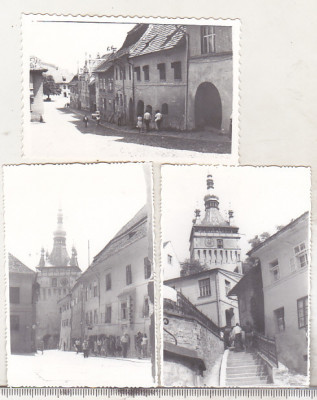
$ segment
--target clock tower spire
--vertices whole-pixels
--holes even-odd
[[[197,211],[194,219],[190,237],[190,257],[192,261],[197,260],[208,269],[220,268],[228,270],[232,272],[237,272],[241,273],[242,270],[240,258],[239,236],[239,228],[233,225],[233,211],[230,209],[228,221],[219,210],[219,200],[214,191],[214,181],[212,175],[208,173],[206,182],[207,184],[207,192],[204,198],[205,210],[205,214],[200,220],[200,215],[197,217]]]

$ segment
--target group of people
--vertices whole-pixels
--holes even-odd
[[[137,123],[136,128],[138,128],[139,132],[139,133],[148,132],[150,131],[150,127],[152,119],[152,117],[151,113],[147,110],[144,114],[143,116],[139,114],[137,117]],[[162,124],[163,120],[163,117],[160,111],[161,110],[156,110],[154,117],[154,121],[156,130],[160,132]],[[83,118],[83,122],[86,129],[88,127],[89,119],[87,114],[85,114]],[[117,122],[118,126],[122,126],[122,118],[123,120],[122,112],[120,112],[117,118]],[[100,126],[101,117],[97,114],[95,118],[97,127],[99,124]]]
[[[223,331],[223,335],[224,347],[225,349],[232,348],[236,351],[252,351],[254,346],[253,340],[254,338],[254,330],[249,321],[245,324],[247,325],[242,328],[238,322],[234,327],[226,326]]]
[[[83,121],[86,129],[88,126],[89,119],[86,113],[83,118]],[[100,119],[101,121],[100,115],[96,115],[95,120],[96,120],[96,124],[97,126],[100,125]]]
[[[120,357],[127,358],[130,347],[130,337],[128,333],[124,333],[121,337],[112,335],[106,336],[101,337],[93,340],[85,338],[82,342],[79,338],[74,341],[74,348],[77,354],[82,352],[85,359],[90,355],[105,357]],[[148,343],[147,334],[139,332],[135,337],[135,345],[137,354],[139,358],[146,358],[148,353]]]
[[[147,109],[143,116],[139,114],[137,117],[137,127],[139,131],[139,133],[144,132],[144,124],[145,126],[145,132],[149,132],[150,128],[150,124],[152,119],[152,115],[151,114]],[[156,110],[154,118],[155,126],[156,130],[160,132],[161,128],[163,117],[160,111],[161,110]]]

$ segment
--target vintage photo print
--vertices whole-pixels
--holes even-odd
[[[253,167],[176,166],[162,165],[162,249],[161,260],[163,280],[163,386],[219,386],[223,387],[260,386],[295,387],[309,385],[309,297],[310,201],[310,168]]]
[[[5,212],[8,290],[7,329],[8,385],[33,387],[50,386],[124,387],[145,387],[154,386],[156,382],[155,347],[153,241],[152,228],[152,181],[150,164],[100,164],[33,165],[11,166],[4,167]]]
[[[23,76],[23,155],[29,159],[52,160],[174,161],[199,161],[236,164],[238,160],[239,48],[240,21],[227,19],[178,19],[32,15],[22,15]]]

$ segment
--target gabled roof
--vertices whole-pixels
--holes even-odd
[[[144,206],[128,223],[124,225],[114,237],[94,258],[92,265],[86,270],[84,274],[85,274],[95,268],[96,265],[105,260],[114,254],[125,248],[140,239],[147,236],[147,228],[146,224],[147,220],[147,206]]]
[[[34,274],[35,274],[35,271],[34,271],[29,268],[18,259],[15,257],[14,257],[10,252],[8,256],[9,262],[9,272],[21,273]]]
[[[273,240],[286,231],[290,229],[299,222],[301,221],[299,220],[303,220],[308,217],[309,213],[307,210],[306,212],[294,220],[293,220],[288,224],[278,231],[262,242],[250,250],[247,254],[249,256],[259,249],[261,248]]]
[[[185,36],[185,26],[174,25],[150,24],[148,28],[140,39],[136,44],[130,51],[130,57],[136,57],[142,55],[174,48],[179,45],[183,42],[182,40]]]

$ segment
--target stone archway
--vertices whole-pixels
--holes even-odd
[[[137,116],[141,115],[143,118],[144,112],[144,102],[141,100],[139,100],[137,104]]]
[[[195,127],[198,129],[210,128],[221,129],[222,119],[222,105],[220,95],[217,88],[213,84],[209,82],[201,83],[197,89],[195,97]]]

